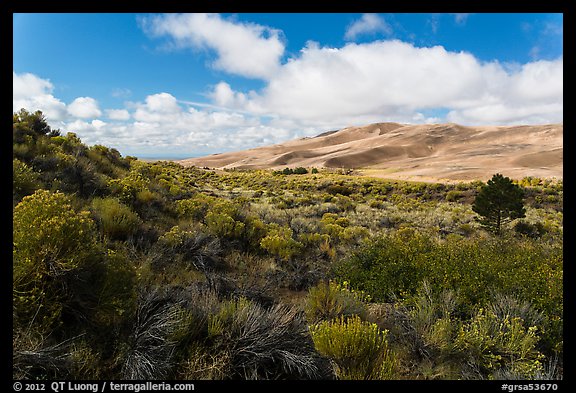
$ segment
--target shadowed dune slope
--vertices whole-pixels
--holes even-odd
[[[511,126],[463,126],[451,123],[440,124],[407,125],[395,123],[377,123],[362,127],[350,127],[335,131],[326,132],[315,137],[299,139],[276,145],[260,147],[243,151],[218,154],[178,161],[183,165],[216,168],[280,169],[287,167],[316,167],[356,169],[367,175],[410,180],[430,181],[488,179],[497,172],[513,178],[532,176],[544,178],[563,178],[563,124]]]

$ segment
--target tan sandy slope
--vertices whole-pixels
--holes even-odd
[[[488,180],[496,172],[509,177],[519,179],[526,176],[534,176],[542,178],[563,178],[563,124],[512,126],[487,126],[473,127],[450,124],[409,125],[394,123],[377,123],[362,127],[351,127],[318,135],[317,137],[298,139],[281,144],[222,154],[216,154],[198,158],[181,160],[180,164],[214,168],[263,168],[278,169],[301,166],[306,167],[353,168],[366,175],[400,179],[430,181]]]

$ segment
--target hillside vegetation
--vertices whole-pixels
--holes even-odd
[[[207,170],[166,161],[144,162],[102,145],[87,146],[73,133],[62,134],[50,128],[41,113],[21,111],[13,115],[13,378],[34,379],[560,379],[563,375],[563,182],[529,177],[514,180],[524,190],[525,217],[506,224],[499,237],[483,229],[471,208],[482,181],[451,185],[396,181],[348,175],[323,169],[290,171],[248,170]]]

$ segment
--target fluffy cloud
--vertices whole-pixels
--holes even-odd
[[[208,95],[217,105],[230,108],[241,108],[246,106],[248,101],[245,94],[233,91],[228,83],[224,82],[219,82],[214,88],[212,92]]]
[[[163,92],[147,96],[143,102],[133,103],[134,111],[131,117],[134,121],[106,125],[106,137],[111,141],[109,144],[128,154],[160,155],[171,156],[177,155],[188,156],[202,152],[206,154],[228,150],[242,150],[259,144],[278,143],[292,135],[287,129],[266,125],[260,117],[231,110],[199,109],[179,101],[171,94]],[[105,136],[99,134],[92,127],[92,134],[100,137],[95,143]]]
[[[225,71],[229,73],[251,78],[267,79],[273,76],[279,67],[281,58],[284,52],[285,46],[280,37],[280,31],[256,24],[236,22],[223,19],[219,14],[208,14],[195,13],[191,14],[169,14],[141,19],[141,26],[149,35],[157,37],[167,36],[171,38],[175,47],[188,47],[196,49],[210,49],[216,51],[217,57],[213,64],[215,68]]]
[[[145,99],[145,104],[139,106],[139,107],[134,114],[134,118],[139,121],[161,121],[164,116],[177,113],[181,111],[181,109],[177,102],[176,98],[170,94],[164,92],[158,94],[150,95]]]
[[[522,102],[557,102],[562,99],[563,87],[563,58],[552,61],[538,61],[524,64],[518,73],[510,75],[508,88],[505,90],[510,100]]]
[[[53,87],[52,83],[47,80],[42,79],[30,73],[25,73],[19,75],[13,72],[13,99],[22,99],[31,96],[40,96],[52,93]]]
[[[16,112],[23,108],[31,110],[41,110],[48,120],[55,121],[64,120],[67,114],[66,106],[63,102],[56,98],[52,95],[53,87],[51,82],[29,73],[18,74],[13,71],[13,112]]]
[[[73,116],[79,118],[95,118],[101,116],[102,113],[98,106],[98,104],[96,100],[90,97],[77,97],[72,103],[68,105],[68,112]]]
[[[105,126],[107,126],[107,123],[98,119],[95,119],[89,122],[81,120],[77,120],[67,123],[66,126],[75,132],[80,132],[80,133],[88,131],[98,131],[104,129]]]
[[[445,51],[442,47],[420,48],[398,41],[386,41],[367,44],[349,44],[342,48],[306,48],[299,59],[286,64],[276,78],[269,83],[261,98],[261,103],[268,103],[272,110],[278,114],[306,118],[328,118],[336,115],[358,115],[393,112],[406,108],[442,106],[459,99],[474,97],[482,82],[478,70],[480,66],[471,55],[464,53],[452,53]]]
[[[346,31],[345,35],[345,39],[350,40],[354,40],[360,35],[370,34],[381,33],[388,35],[392,34],[392,28],[380,15],[369,13],[367,13],[362,15],[361,19],[358,20],[349,25]]]
[[[563,121],[563,58],[552,61],[539,61],[526,64],[516,71],[505,75],[499,84],[494,84],[492,89],[487,88],[486,99],[480,100],[474,105],[464,106],[448,113],[447,118],[451,121],[466,124],[537,124]]]
[[[31,73],[18,74],[13,71],[13,112],[19,111],[22,108],[32,111],[41,110],[53,128],[59,128],[71,126],[72,128],[84,131],[101,129],[106,123],[96,118],[102,115],[101,111],[96,100],[90,97],[79,97],[74,100],[68,105],[52,95],[54,88],[53,84],[49,80],[43,79]],[[119,113],[124,113],[129,115],[125,109],[118,111],[112,111],[111,120],[116,114],[116,119]],[[94,119],[90,122],[84,121],[78,119],[89,119]]]
[[[107,117],[112,120],[129,120],[130,118],[130,113],[125,109],[110,109],[106,110]]]
[[[318,125],[338,123],[342,126],[353,124],[363,124],[366,120],[412,122],[426,117],[422,113],[439,108],[447,108],[451,119],[458,119],[466,124],[506,123],[539,119],[539,122],[562,122],[563,72],[563,59],[540,61],[512,67],[493,62],[483,63],[467,52],[449,52],[441,46],[421,47],[395,40],[360,44],[350,43],[341,48],[332,48],[309,45],[301,51],[300,56],[286,63],[260,93],[247,96],[235,91],[228,85],[219,84],[212,95],[222,105],[229,103],[235,107],[242,103],[245,109],[282,118],[296,119],[309,125]],[[546,108],[556,108],[547,113]]]

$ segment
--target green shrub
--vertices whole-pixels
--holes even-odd
[[[123,251],[119,251],[108,249],[104,259],[100,277],[95,277],[98,281],[98,306],[95,310],[94,320],[97,324],[99,330],[106,328],[115,329],[123,323],[128,316],[132,315],[135,307],[136,299],[136,273],[134,264]]]
[[[32,158],[33,156],[33,149],[29,143],[18,143],[14,142],[12,152],[13,152],[13,156],[15,159],[28,160]],[[28,136],[27,139],[29,138]]]
[[[451,202],[455,202],[457,201],[464,196],[463,192],[459,190],[452,190],[446,193],[446,201]]]
[[[87,155],[90,159],[97,167],[100,172],[112,177],[119,177],[125,170],[129,169],[129,164],[128,160],[123,158],[118,150],[101,145],[94,145],[89,148]]]
[[[179,217],[191,219],[195,221],[203,222],[211,234],[220,238],[227,240],[233,240],[235,245],[243,247],[246,249],[258,249],[262,238],[266,232],[265,224],[255,216],[248,213],[248,202],[239,198],[233,201],[217,198],[200,193],[198,193],[191,198],[180,200],[176,202],[176,211]]]
[[[114,240],[124,240],[135,233],[138,229],[142,222],[138,215],[132,209],[115,198],[95,198],[92,200],[91,207],[96,221],[100,229],[102,234]]]
[[[272,255],[284,260],[289,260],[301,252],[303,244],[297,241],[292,238],[292,229],[285,227],[281,227],[275,224],[271,224],[267,234],[260,242],[261,247]]]
[[[332,213],[326,213],[322,216],[321,223],[325,225],[332,224],[336,225],[342,228],[349,227],[350,223],[348,219],[344,217],[340,217],[336,214]]]
[[[518,220],[514,225],[513,228],[516,233],[527,236],[533,238],[538,238],[544,235],[546,231],[543,224],[539,222],[533,224],[522,220]]]
[[[415,343],[422,341],[419,348],[413,348],[422,353],[429,353],[432,349],[436,355],[449,353],[457,325],[457,323],[454,318],[458,300],[454,292],[449,290],[444,290],[438,294],[433,292],[427,281],[424,281],[414,297],[408,300],[409,309],[406,313],[411,326],[410,330],[416,334],[417,338],[412,338],[412,342]]]
[[[489,375],[504,367],[517,373],[528,379],[533,378],[537,372],[542,372],[542,355],[536,348],[539,338],[537,334],[537,328],[533,326],[525,327],[523,319],[516,317],[509,317],[499,318],[494,313],[480,309],[469,323],[463,324],[455,340],[455,348],[460,351],[467,359],[468,364],[478,367],[482,373]]]
[[[457,233],[463,236],[468,237],[472,235],[474,231],[474,227],[469,223],[463,223],[459,225],[456,232]]]
[[[38,190],[34,194],[27,196],[14,208],[13,223],[13,298],[15,315],[19,321],[35,321],[41,329],[48,329],[58,322],[62,309],[62,304],[68,295],[65,284],[71,273],[79,269],[94,258],[96,247],[94,236],[94,223],[86,211],[77,212],[72,206],[72,200],[61,192],[52,193],[45,190]]]
[[[109,180],[108,185],[114,195],[117,195],[121,202],[131,205],[136,201],[137,194],[142,191],[148,189],[150,182],[150,180],[142,174],[140,170],[143,164],[132,169],[125,177],[118,179],[113,179]]]
[[[354,191],[353,189],[346,185],[337,184],[333,184],[326,187],[326,192],[334,196],[339,194],[344,196],[348,196],[352,194]]]
[[[331,321],[324,321],[310,327],[310,331],[316,349],[323,355],[333,360],[336,365],[336,374],[339,379],[363,380],[378,379],[392,379],[395,375],[395,358],[388,347],[387,336],[388,331],[380,331],[376,324],[362,321],[358,316],[348,317],[341,316]]]
[[[471,239],[451,237],[438,241],[413,231],[400,230],[395,233],[383,236],[367,242],[349,257],[341,261],[336,267],[337,279],[349,281],[353,288],[364,290],[379,302],[393,301],[396,297],[405,298],[415,294],[422,281],[426,278],[434,290],[450,289],[458,292],[462,300],[460,312],[471,312],[476,304],[487,304],[495,290],[507,294],[515,293],[525,299],[529,299],[539,309],[547,313],[550,318],[555,317],[561,318],[563,303],[561,290],[563,273],[562,264],[563,257],[561,244],[548,244],[527,239],[508,238],[504,239],[490,238]]]
[[[212,211],[211,211],[206,214],[205,221],[207,228],[216,236],[226,239],[237,239],[241,237],[244,231],[245,225],[243,222],[236,220],[228,214]]]
[[[351,227],[344,228],[340,234],[340,239],[346,243],[359,242],[363,239],[367,238],[369,235],[369,230],[361,226],[349,226]]]
[[[38,179],[38,174],[33,171],[27,164],[17,159],[13,159],[13,196],[15,200],[19,200],[24,196],[31,194],[41,185]]]
[[[404,353],[403,359],[408,361],[413,374],[428,379],[456,379],[460,377],[461,359],[454,355],[454,341],[460,326],[460,319],[454,315],[457,307],[458,299],[454,292],[447,290],[437,293],[433,292],[426,280],[418,290],[416,295],[407,300],[399,302],[388,308],[387,312],[378,319],[379,326],[389,328],[392,336],[396,338],[396,347]]]
[[[328,234],[334,240],[348,243],[360,240],[368,236],[369,232],[366,228],[358,226],[350,226],[350,222],[347,218],[339,216],[333,213],[325,213],[320,221],[324,232]]]
[[[342,211],[353,211],[355,210],[357,205],[355,201],[349,197],[347,196],[339,195],[335,197],[336,199],[335,203],[339,208]]]
[[[26,197],[14,208],[13,226],[14,258],[16,262],[24,264],[16,266],[17,276],[20,276],[20,268],[31,267],[56,274],[73,269],[81,262],[80,258],[94,243],[93,236],[93,223],[87,211],[78,212],[73,208],[71,198],[59,192],[53,193],[46,190],[38,190],[32,195]]]
[[[430,240],[418,233],[410,234],[398,231],[395,235],[389,235],[369,241],[351,256],[340,262],[336,268],[337,277],[343,281],[348,281],[352,287],[365,291],[377,301],[384,302],[394,300],[395,296],[404,297],[408,294],[414,294],[419,284],[426,274],[425,254],[429,246]]]
[[[215,198],[206,195],[201,193],[197,193],[194,197],[177,201],[176,204],[177,205],[176,210],[179,216],[185,218],[190,218],[197,221],[201,221],[205,216],[210,206],[215,202]]]
[[[341,285],[335,282],[331,281],[327,283],[322,282],[310,289],[306,299],[305,310],[307,320],[311,323],[316,323],[325,320],[330,320],[340,316],[346,316],[357,315],[364,319],[366,318],[366,306],[364,302],[370,299],[362,293],[352,291],[349,287],[346,282]]]
[[[500,293],[496,293],[493,297],[493,299],[486,308],[490,312],[500,319],[503,320],[507,318],[519,318],[528,326],[542,326],[542,322],[544,322],[544,314],[538,310],[529,302],[513,294],[508,295],[504,295]]]
[[[218,239],[202,231],[203,227],[199,226],[188,228],[187,227],[175,226],[161,236],[155,246],[158,253],[154,255],[151,261],[154,269],[159,270],[163,270],[180,271],[192,267],[197,270],[204,271],[213,269],[218,265],[219,255],[221,252],[221,245]]]
[[[71,194],[74,193],[81,197],[88,198],[95,195],[101,195],[107,192],[107,177],[95,171],[96,167],[85,155],[75,155],[75,153],[63,153],[59,151],[48,156],[58,161],[55,171],[55,177],[60,183],[61,190]]]
[[[464,317],[457,312],[459,299],[454,292],[445,290],[440,293],[434,293],[425,281],[415,296],[408,300],[397,304],[387,318],[385,325],[389,326],[393,335],[398,338],[398,344],[410,351],[410,358],[418,361],[417,371],[429,378],[489,378],[504,371],[514,373],[522,378],[533,378],[537,373],[542,371],[540,361],[542,357],[537,348],[541,344],[536,325],[542,321],[542,314],[535,310],[529,303],[521,301],[514,297],[494,294],[495,300],[489,304],[487,308],[478,310],[469,317]]]
[[[55,130],[53,131],[47,122],[45,117],[42,112],[38,110],[33,113],[27,111],[27,110],[23,108],[18,112],[13,113],[13,138],[15,142],[20,143],[24,142],[26,135],[35,139],[45,135],[55,135],[59,132]]]
[[[136,201],[143,205],[150,204],[161,199],[159,195],[154,192],[153,192],[148,189],[143,189],[138,191],[137,191],[135,195]]]

